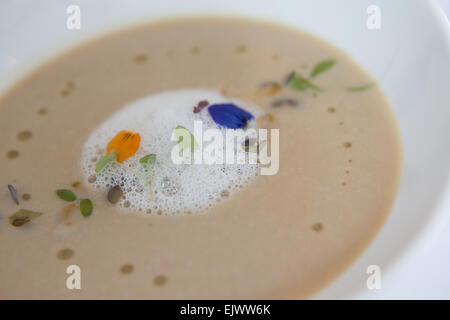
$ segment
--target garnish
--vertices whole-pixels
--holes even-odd
[[[321,91],[321,89],[302,76],[302,75],[296,72],[294,72],[289,75],[287,82],[287,85],[293,89],[303,91],[310,89],[317,91]]]
[[[120,186],[113,186],[108,192],[107,196],[108,200],[110,203],[115,204],[119,201],[123,194],[123,192]]]
[[[267,144],[267,140],[263,140],[265,141],[262,141],[258,144],[254,146],[252,146],[249,148],[249,152],[253,152],[254,153],[259,154],[261,150],[265,147],[266,147]]]
[[[80,209],[81,213],[84,217],[87,217],[91,215],[93,210],[93,205],[90,199],[81,199],[79,202]],[[61,199],[66,201],[71,202],[75,201],[77,198],[75,194],[70,190],[66,189],[59,189],[55,192]],[[71,210],[76,207],[76,203],[74,203],[74,204],[66,208],[72,208],[69,210]]]
[[[147,183],[150,189],[150,197],[152,201],[153,199],[153,193],[152,186],[151,184],[152,180],[150,172],[150,165],[153,165],[156,161],[156,154],[148,154],[140,159],[139,161],[144,168],[145,169],[147,169]],[[192,137],[191,137],[192,139],[194,138]]]
[[[98,174],[110,163],[114,163],[133,175],[139,179],[146,182],[150,188],[150,196],[153,201],[153,192],[151,186],[151,181],[149,177],[144,177],[138,172],[124,165],[117,160],[117,153],[113,148],[108,154],[100,158],[96,164],[95,172]],[[114,204],[118,202],[123,193],[119,186],[111,188],[108,192],[108,200]],[[156,159],[156,155],[150,153],[149,155],[142,157],[139,161],[141,164],[146,166],[154,163]]]
[[[365,85],[358,87],[356,87],[348,88],[349,91],[356,92],[363,91],[373,87],[375,85],[372,83],[370,84]]]
[[[273,96],[277,94],[281,89],[281,85],[279,84],[280,83],[268,81],[270,82],[266,82],[262,83],[256,92],[257,97],[258,96],[260,95],[269,96]]]
[[[9,223],[15,227],[20,227],[36,218],[37,218],[43,214],[39,212],[36,212],[24,209],[21,209],[8,217]]]
[[[193,111],[194,113],[198,113],[202,111],[202,109],[203,109],[209,105],[209,102],[206,100],[201,100],[203,101],[199,101],[196,107],[194,107]]]
[[[106,167],[110,162],[115,161],[116,161],[117,155],[115,150],[111,150],[108,155],[106,155],[100,158],[96,164],[95,172],[98,173]]]
[[[8,184],[8,187],[11,197],[16,204],[19,205],[19,201],[17,197],[17,192],[14,186],[10,184]]]
[[[195,148],[198,146],[195,140],[193,135],[185,127],[181,126],[177,126],[174,131],[174,134],[175,138],[178,138],[178,144],[181,150],[190,149],[191,152],[194,152]],[[210,110],[211,106],[207,109]],[[189,136],[189,139],[185,138]]]
[[[56,193],[58,196],[60,198],[65,201],[71,202],[75,201],[77,197],[76,196],[71,190],[65,189],[58,189],[56,192]]]
[[[322,73],[326,71],[335,65],[335,61],[333,60],[325,60],[320,62],[314,67],[314,68],[311,73],[310,77],[313,78]]]
[[[93,205],[91,200],[89,199],[81,199],[80,202],[80,210],[81,214],[85,217],[89,217],[92,214],[93,210]]]
[[[295,107],[299,105],[299,104],[298,100],[291,98],[280,98],[278,99],[277,99],[272,102],[272,106],[275,108],[286,106]]]
[[[254,119],[254,116],[250,113],[240,108],[233,104],[214,104],[209,107],[208,111],[214,121],[218,124],[227,128],[233,129],[237,129],[245,127],[247,123],[250,119]]]
[[[154,154],[148,154],[140,159],[139,162],[144,165],[150,165],[155,163],[156,159],[156,155]]]
[[[125,130],[121,130],[108,144],[106,154],[109,155],[112,150],[116,150],[117,156],[116,160],[120,163],[124,161],[134,155],[137,151],[139,147],[140,143],[140,137],[139,133],[135,133]]]

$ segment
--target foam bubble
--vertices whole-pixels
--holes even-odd
[[[190,164],[175,165],[171,159],[171,151],[176,143],[170,140],[174,128],[181,125],[193,133],[194,120],[201,120],[203,124],[203,131],[210,128],[220,129],[224,133],[224,129],[217,126],[205,109],[199,113],[193,113],[193,108],[201,100],[208,100],[210,104],[231,102],[252,113],[256,116],[260,113],[256,107],[240,99],[225,97],[216,91],[206,90],[176,90],[157,94],[132,102],[106,120],[92,132],[83,147],[81,166],[85,182],[106,192],[112,187],[119,185],[123,191],[123,198],[116,204],[127,210],[155,215],[180,215],[201,212],[231,197],[234,193],[248,185],[251,180],[258,175],[258,164]],[[94,182],[95,170],[95,163],[99,157],[103,156],[108,142],[122,129],[140,133],[141,139],[140,146],[136,154],[122,163],[142,176],[150,175],[152,179],[153,201],[150,195],[150,187],[141,179],[115,164],[110,165],[100,172]],[[152,166],[149,173],[139,164],[139,159],[152,152],[157,155],[156,163]]]

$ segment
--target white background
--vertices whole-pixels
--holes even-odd
[[[445,13],[446,13],[447,17],[450,17],[450,0],[437,0],[438,5],[442,8]]]
[[[382,286],[381,290],[368,291],[360,298],[369,299],[450,299],[450,221],[438,236],[437,235],[430,247],[417,252],[415,256],[405,261],[389,275],[388,281],[383,281],[382,275]],[[450,0],[435,0],[441,7],[449,19],[450,16]],[[446,204],[448,214],[450,214],[450,197]]]

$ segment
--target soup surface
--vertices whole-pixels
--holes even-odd
[[[0,298],[307,298],[335,277],[359,255],[381,227],[395,198],[401,167],[401,147],[395,120],[386,99],[373,80],[344,53],[309,35],[299,31],[260,22],[217,18],[201,18],[161,22],[108,35],[79,47],[49,62],[15,86],[0,101],[0,168],[0,261]],[[80,166],[84,143],[99,125],[126,105],[138,99],[162,92],[181,89],[213,90],[251,102],[270,116],[270,126],[279,129],[279,172],[274,175],[259,175],[243,188],[227,196],[205,212],[173,215],[155,211],[150,214],[108,202],[104,188],[94,188]],[[85,217],[80,213],[78,200],[68,204],[54,193],[58,189],[71,189],[80,199],[89,198],[94,206],[91,216]],[[68,289],[66,281],[70,275],[66,271],[70,265],[79,266],[81,273],[81,289]],[[15,220],[9,216],[22,209],[43,214],[35,217],[27,211]],[[296,70],[297,82],[287,76]]]

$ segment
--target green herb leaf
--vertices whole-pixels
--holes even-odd
[[[81,200],[80,201],[80,210],[81,214],[85,217],[89,217],[92,214],[93,210],[93,205],[91,200],[89,199],[83,199]]]
[[[185,127],[181,126],[177,126],[174,133],[176,138],[177,136],[178,138],[178,144],[181,150],[190,149],[192,153],[198,145],[195,140],[194,137]],[[190,138],[191,139],[186,139],[186,141],[184,141],[184,137],[188,136],[189,134]]]
[[[140,159],[139,161],[144,167],[148,167],[150,165],[154,164],[156,160],[156,154],[148,154]],[[153,194],[152,183],[152,179],[150,173],[151,172],[147,172],[147,183],[149,187],[150,191],[150,197],[152,201],[153,199]]]
[[[349,91],[356,92],[362,91],[372,88],[374,86],[373,82],[372,84],[364,85],[364,86],[348,88]]]
[[[335,65],[336,62],[333,60],[325,60],[320,62],[314,67],[314,68],[311,73],[310,77],[313,78],[322,73],[326,71]]]
[[[139,162],[144,165],[150,165],[155,163],[156,159],[156,154],[148,154],[140,159]]]
[[[23,209],[20,209],[20,210],[16,212],[10,216],[8,218],[10,224],[16,227],[19,227],[25,224],[42,215],[42,213]]]
[[[310,89],[317,91],[320,91],[320,88],[311,83],[311,82],[298,73],[293,73],[289,78],[287,85],[293,89],[303,91]]]
[[[76,196],[71,190],[65,189],[58,189],[56,192],[56,193],[58,196],[60,198],[65,201],[71,202],[75,201],[77,197]]]
[[[116,152],[115,150],[111,150],[110,154],[102,157],[97,161],[96,165],[95,172],[98,173],[102,170],[111,162],[116,160],[117,156]]]

